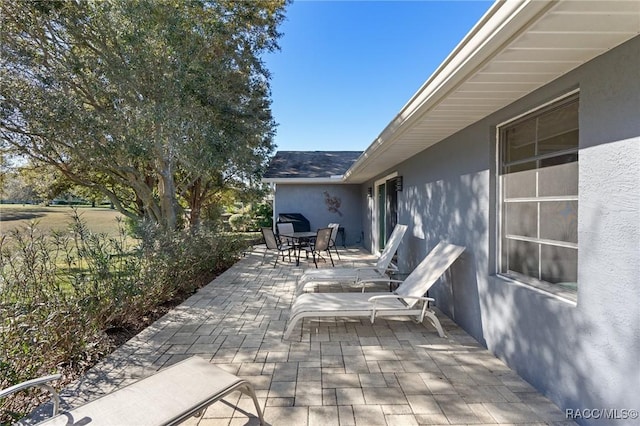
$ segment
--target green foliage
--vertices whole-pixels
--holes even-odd
[[[38,201],[47,204],[57,197],[70,190],[72,183],[58,170],[51,165],[35,164],[31,162],[26,165],[18,169],[19,176],[27,186],[33,190],[36,196]]]
[[[256,230],[265,227],[273,227],[273,210],[271,204],[267,203],[263,203],[252,206],[251,212]]]
[[[82,256],[71,254],[75,241],[71,235],[55,234],[50,236],[39,232],[35,224],[22,231],[14,231],[3,239],[0,255],[0,389],[15,383],[46,374],[57,368],[64,368],[73,365],[83,365],[105,349],[105,341],[99,332],[98,322],[91,317],[96,303],[85,304],[98,299],[94,293],[95,286],[81,286],[86,280],[86,273],[76,268]],[[13,399],[0,400],[0,413],[14,411],[21,408],[19,399],[16,407]],[[65,274],[61,266],[66,260],[70,266]],[[4,423],[9,419],[1,418]]]
[[[94,206],[105,200],[105,196],[96,190],[85,186],[76,185],[55,167],[41,162],[29,161],[17,167],[12,167],[5,172],[4,186],[0,186],[0,198],[14,202],[27,202],[48,205],[57,198],[56,204],[90,204]]]
[[[243,212],[239,213],[232,214],[229,218],[229,225],[233,231],[244,232],[250,230],[252,222],[251,217],[248,213]]]
[[[232,230],[240,232],[257,231],[262,227],[268,227],[272,226],[273,221],[272,217],[273,213],[272,206],[268,203],[262,203],[258,204],[250,204],[245,207],[234,207],[236,212],[229,217],[229,224]]]
[[[35,223],[25,229],[12,232],[0,240],[0,388],[5,388],[19,382],[56,371],[81,370],[88,367],[109,350],[107,332],[115,328],[136,329],[143,323],[143,318],[167,302],[183,298],[211,280],[215,274],[227,268],[235,262],[247,243],[230,235],[221,235],[202,227],[194,232],[167,230],[155,224],[146,223],[137,229],[142,240],[132,240],[122,226],[116,236],[92,233],[77,214],[69,232],[41,233]],[[0,399],[0,423],[10,421],[9,412],[28,412],[38,400],[26,399],[33,405],[25,405],[25,398]]]
[[[158,282],[154,291],[159,291],[158,297],[170,300],[178,293],[191,293],[205,283],[200,282],[203,276],[210,278],[217,273],[230,267],[237,259],[242,250],[246,248],[246,243],[242,240],[233,235],[213,232],[203,226],[191,232],[167,230],[154,224],[148,223],[141,227],[142,235],[141,249],[144,260],[144,273]]]
[[[172,229],[178,227],[183,209],[189,209],[191,224],[197,224],[201,209],[221,188],[245,188],[255,184],[273,147],[274,124],[270,109],[269,74],[260,58],[263,53],[277,50],[277,27],[283,19],[287,0],[218,1],[122,0],[35,2],[19,0],[0,1],[0,26],[2,30],[0,81],[0,150],[24,155],[55,167],[73,182],[103,193],[123,214],[135,219],[142,218]]]

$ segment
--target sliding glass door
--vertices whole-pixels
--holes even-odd
[[[376,182],[376,217],[377,239],[377,246],[378,250],[382,251],[397,222],[398,200],[397,192],[395,182],[397,176],[393,175]]]
[[[377,186],[377,192],[378,196],[377,201],[377,212],[378,234],[378,250],[382,251],[386,243],[386,185],[387,184],[383,183]]]

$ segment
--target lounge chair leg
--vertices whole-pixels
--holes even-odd
[[[253,400],[258,416],[261,425],[265,425],[263,414],[252,385],[251,384],[247,382],[242,388],[240,388],[241,392],[251,397]]]
[[[304,274],[303,276],[298,278],[297,281],[296,286],[296,290],[295,295],[297,296],[303,293],[304,291],[305,286],[307,282],[304,278]]]
[[[295,318],[290,318],[288,322],[283,336],[283,340],[287,340],[290,336],[297,323],[300,318],[294,317]]]
[[[425,312],[425,316],[428,317],[431,323],[436,329],[440,337],[443,338],[445,337],[445,334],[441,325],[438,319],[433,311],[429,310]]]

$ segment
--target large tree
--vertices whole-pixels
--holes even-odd
[[[261,54],[277,49],[278,27],[288,0],[217,1],[187,0],[14,1],[0,1],[0,143],[3,149],[55,166],[71,181],[104,193],[121,212],[129,217],[147,219],[169,228],[175,228],[182,209],[189,208],[192,222],[197,224],[203,205],[221,188],[244,185],[255,181],[273,147],[274,124],[270,109],[269,74],[261,60]]]

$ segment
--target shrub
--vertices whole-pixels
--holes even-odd
[[[251,212],[255,230],[258,230],[263,227],[273,227],[273,210],[271,205],[267,203],[263,203],[255,205],[251,210]]]
[[[229,234],[224,234],[213,232],[206,228],[202,228],[189,232],[164,230],[155,226],[147,225],[143,229],[141,236],[142,242],[144,276],[156,282],[156,290],[160,291],[166,301],[179,292],[192,292],[202,285],[198,280],[204,278],[208,280],[218,273],[228,268],[237,260],[238,256],[245,247],[246,243]]]
[[[99,323],[94,316],[95,305],[85,302],[97,299],[87,288],[85,292],[79,284],[85,281],[79,255],[72,255],[73,236],[60,234],[48,235],[40,233],[35,224],[22,231],[15,231],[3,239],[0,254],[0,388],[5,388],[13,384],[58,370],[65,371],[88,366],[94,359],[106,350],[106,336],[100,332]],[[38,403],[38,399],[29,398],[25,399],[23,394],[0,401],[1,423],[14,420]],[[67,272],[63,271],[66,258]]]
[[[141,240],[132,240],[122,226],[116,238],[90,232],[81,218],[76,215],[71,232],[44,234],[39,232],[36,223],[24,230],[13,232],[0,240],[0,389],[28,379],[58,371],[78,373],[89,367],[110,350],[107,332],[116,328],[139,329],[145,317],[162,305],[184,297],[211,280],[215,275],[233,264],[247,244],[231,235],[222,235],[205,228],[194,231],[168,231],[146,224],[136,227]],[[0,423],[15,420],[39,403],[34,393],[0,400]]]
[[[242,232],[246,232],[251,228],[251,224],[252,220],[250,215],[246,213],[238,213],[232,214],[229,218],[229,222],[230,226],[233,231]]]

